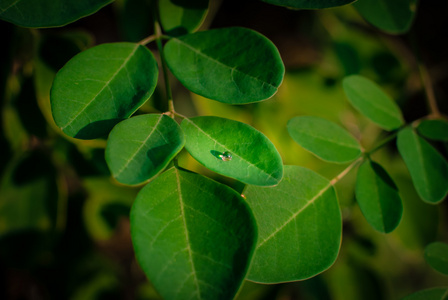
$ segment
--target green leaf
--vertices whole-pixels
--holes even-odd
[[[53,27],[62,26],[94,13],[106,5],[112,2],[114,0],[41,0],[37,1],[31,0],[2,0],[0,4],[0,19],[25,27]]]
[[[384,233],[388,233],[394,230],[398,225],[402,217],[403,207],[401,199],[395,184],[386,171],[378,164],[372,161],[368,160],[361,165],[358,171],[356,185],[356,198],[363,214],[371,226],[378,231]]]
[[[446,295],[447,289],[446,287],[442,288],[434,288],[422,290],[407,296],[402,299],[403,300],[444,300],[446,299]]]
[[[353,2],[357,0],[263,0],[261,1],[280,6],[284,6],[292,8],[301,9],[318,9],[335,7],[345,5]]]
[[[131,118],[116,125],[111,132],[108,139],[105,155],[107,163],[114,178],[121,183],[133,185],[142,183],[152,178],[162,171],[183,147],[185,143],[185,139],[182,131],[178,124],[171,118],[165,115],[153,114],[148,114]]]
[[[404,124],[402,115],[400,109],[393,100],[380,89],[375,83],[364,77],[357,75],[350,75],[352,76],[345,77],[343,81],[343,88],[351,104],[362,114],[382,128],[390,131],[398,128]]]
[[[292,138],[300,145],[320,158],[329,162],[342,163],[353,161],[355,159],[361,154],[361,149],[359,143],[344,129],[332,122],[321,118],[310,116],[293,117],[287,124],[288,131]]]
[[[152,283],[164,299],[232,299],[245,277],[256,242],[257,233],[256,224],[249,208],[240,195],[228,187],[200,175],[172,168],[161,175],[142,189],[136,199],[131,211],[131,235],[138,262]]]
[[[129,43],[116,43],[112,44],[104,44],[94,47],[75,56],[57,73],[51,91],[51,104],[53,116],[56,123],[67,135],[81,139],[93,139],[107,135],[114,125],[133,114],[150,97],[154,90],[157,82],[158,72],[157,64],[152,54],[147,48],[137,44]]]
[[[164,51],[167,63],[172,72],[186,88],[199,95],[222,102],[232,104],[242,104],[260,101],[272,97],[276,92],[283,79],[284,71],[284,66],[279,53],[274,44],[265,37],[254,31],[244,28],[235,27],[229,28],[217,29],[194,33],[177,38],[173,38],[166,44]]]
[[[427,246],[425,250],[424,256],[427,263],[434,269],[439,272],[443,274],[448,275],[448,244],[440,242],[434,242]]]
[[[209,0],[159,0],[159,9],[160,21],[163,28],[170,36],[178,36],[193,32],[199,28],[205,18],[209,4]]]
[[[305,168],[296,166],[285,166],[285,173],[283,179],[278,186],[271,188],[248,186],[245,195],[257,221],[259,234],[258,242],[247,279],[257,282],[266,283],[275,283],[307,279],[320,273],[329,268],[335,261],[339,251],[342,232],[342,221],[335,190],[329,181],[315,172]]]
[[[368,22],[380,29],[390,33],[399,34],[407,32],[412,24],[417,8],[417,0],[396,0],[392,1],[386,0],[358,0],[354,5],[363,18]]]
[[[430,139],[444,141],[448,141],[448,121],[441,119],[437,120],[425,120],[420,123],[417,128],[418,132],[425,137]]]
[[[186,141],[185,147],[192,156],[199,162],[209,169],[220,174],[236,179],[244,183],[263,186],[272,186],[278,184],[282,178],[283,172],[282,160],[275,147],[269,139],[260,132],[248,125],[240,122],[218,117],[205,116],[182,120],[181,127],[185,133]]]
[[[397,142],[398,149],[409,171],[417,192],[423,201],[435,204],[443,200],[448,192],[448,164],[441,154],[436,150],[427,142],[423,138],[419,137],[413,129],[408,127],[399,132]]]

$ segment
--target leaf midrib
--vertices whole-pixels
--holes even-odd
[[[21,0],[16,0],[7,7],[0,12],[2,14],[4,13],[12,7],[16,6]]]
[[[352,149],[359,150],[360,152],[359,144],[354,140],[352,140],[356,142],[354,144],[350,144],[340,143],[339,140],[327,139],[325,137],[311,134],[309,131],[302,131],[299,129],[295,128],[295,131],[301,134],[326,142],[329,142],[336,145]]]

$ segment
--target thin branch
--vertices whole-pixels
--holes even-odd
[[[331,186],[332,185],[336,185],[335,184],[352,170],[358,163],[362,162],[365,158],[366,157],[362,156],[360,157],[352,163],[345,169],[330,181]]]
[[[139,42],[137,43],[144,46],[155,40],[158,37],[155,34],[153,35],[151,35],[147,37]]]

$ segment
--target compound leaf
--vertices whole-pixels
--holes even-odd
[[[56,123],[67,135],[81,139],[92,139],[106,136],[114,125],[133,114],[150,97],[154,90],[157,82],[158,72],[157,64],[151,52],[145,47],[138,44],[128,43],[113,43],[100,45],[80,53],[70,60],[56,75],[51,91],[51,104],[53,116]]]
[[[343,163],[352,161],[358,157],[361,153],[361,149],[359,143],[347,131],[336,124],[327,120],[321,118],[310,116],[303,116],[293,118],[289,121],[287,126],[289,134],[298,144],[322,159],[330,162]]]
[[[232,104],[244,104],[268,99],[275,94],[283,79],[284,71],[284,66],[278,51],[273,43],[257,32],[244,28],[235,27],[229,28],[217,29],[199,32],[172,39],[165,45],[164,52],[168,66],[172,72],[186,88],[199,95],[222,102]]]
[[[448,192],[448,164],[441,154],[436,150],[427,142],[423,138],[419,137],[413,129],[408,127],[399,132],[397,142],[398,149],[409,171],[417,192],[423,201],[434,204],[443,200]]]
[[[434,288],[422,290],[407,296],[402,299],[403,300],[446,300],[446,296],[447,288],[445,287],[443,288]]]
[[[25,27],[53,27],[62,26],[75,21],[81,18],[94,13],[109,3],[113,2],[113,0],[41,0],[37,1],[31,0],[2,0],[0,3],[0,19]]]
[[[335,7],[345,5],[353,2],[357,0],[263,0],[261,1],[280,6],[284,6],[292,8],[301,9],[318,9]]]
[[[427,246],[425,250],[424,256],[427,263],[434,269],[439,272],[443,274],[448,275],[448,244],[440,242],[434,242]]]
[[[172,36],[178,36],[193,32],[198,29],[205,18],[209,4],[209,0],[159,0],[159,13],[161,25],[167,33]]]
[[[249,208],[240,195],[228,187],[200,175],[172,168],[162,174],[142,189],[138,195],[131,210],[131,234],[137,260],[152,283],[164,299],[176,300],[195,299],[232,299],[244,279],[256,243],[257,231],[255,221]]]
[[[442,141],[448,141],[448,122],[445,120],[440,119],[438,120],[425,120],[420,123],[417,128],[418,132],[425,137],[430,139]]]
[[[185,139],[182,131],[177,123],[171,118],[165,115],[153,114],[147,114],[131,118],[116,125],[111,132],[108,139],[105,155],[107,163],[114,178],[121,183],[133,185],[142,183],[154,177],[165,168],[174,157],[183,147],[185,143]]]
[[[192,156],[199,162],[209,169],[223,175],[234,178],[242,182],[249,184],[265,186],[272,186],[278,184],[282,178],[283,172],[282,160],[274,145],[269,140],[266,136],[249,125],[236,121],[217,117],[205,116],[186,119],[181,123],[181,127],[185,133],[186,141],[185,147]]]
[[[364,77],[357,75],[351,75],[343,79],[343,87],[346,95],[350,102],[359,112],[385,130],[393,130],[398,128],[404,124],[403,118],[400,109],[393,100],[380,89],[375,83]]]
[[[324,271],[334,263],[338,254],[342,235],[342,224],[340,211],[335,190],[329,181],[313,171],[302,167],[294,166],[285,166],[285,173],[283,179],[278,186],[271,188],[248,186],[245,195],[257,221],[259,233],[258,242],[247,279],[257,282],[266,283],[276,283],[289,281],[304,280]]]
[[[356,186],[356,198],[363,214],[371,226],[378,231],[384,233],[388,233],[394,230],[398,225],[402,217],[403,207],[401,199],[395,184],[386,171],[378,164],[372,161],[368,160],[361,165],[358,171]]]

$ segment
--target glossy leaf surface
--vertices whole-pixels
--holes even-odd
[[[258,242],[248,277],[252,281],[264,283],[274,283],[301,280],[309,278],[324,271],[333,264],[338,254],[341,240],[342,230],[341,215],[335,190],[328,180],[311,170],[296,166],[285,166],[285,173],[283,179],[278,186],[271,188],[248,186],[244,193],[257,221],[259,233]]]
[[[417,128],[418,132],[425,137],[430,139],[444,141],[448,141],[448,122],[445,120],[439,119],[441,120],[425,120],[420,123]]]
[[[434,269],[448,276],[448,244],[440,242],[434,242],[426,247],[424,255],[426,262]]]
[[[205,17],[208,10],[209,0],[159,0],[159,12],[161,25],[168,35],[178,36],[193,32],[199,28]]]
[[[394,101],[387,95],[372,81],[364,77],[357,75],[352,75],[343,79],[343,87],[346,95],[352,105],[362,114],[382,128],[386,130],[393,130],[398,128],[404,124],[402,115],[400,109]]]
[[[2,0],[0,3],[0,19],[25,27],[53,27],[62,26],[75,21],[81,18],[94,13],[106,5],[112,2],[114,0],[41,0],[37,1],[29,0]]]
[[[430,288],[432,289],[427,289],[414,293],[403,298],[403,300],[446,300],[446,297],[443,296],[447,293],[447,288]]]
[[[371,226],[378,231],[384,233],[388,233],[394,230],[398,225],[402,217],[403,207],[402,202],[397,187],[387,172],[378,164],[369,160],[362,164],[358,170],[356,185],[356,198],[363,214]]]
[[[150,179],[155,176],[164,169],[179,151],[183,148],[185,141],[182,131],[177,123],[171,118],[166,115],[154,114],[147,114],[134,117],[117,124],[110,133],[107,144],[105,156],[108,165],[114,178],[121,183],[133,185],[142,183]]]
[[[163,299],[232,299],[236,293],[244,278],[255,246],[257,233],[255,221],[247,205],[238,193],[223,185],[200,175],[172,168],[161,175],[142,189],[136,199],[131,211],[131,235],[138,262]]]
[[[53,116],[56,123],[67,135],[81,139],[92,139],[106,136],[114,125],[134,113],[152,94],[156,86],[158,73],[157,64],[150,51],[141,45],[130,43],[116,43],[112,44],[104,44],[94,47],[75,56],[57,73],[51,91],[51,104]]]
[[[261,0],[271,4],[282,6],[299,9],[318,9],[335,7],[345,5],[353,2],[357,0]]]
[[[349,134],[346,130],[334,123],[325,119],[311,116],[300,116],[290,120],[287,125],[288,131],[292,138],[300,145],[317,156],[324,160],[332,162],[341,163],[353,161],[355,159],[361,154],[361,149],[359,144],[354,137]]]
[[[442,201],[448,192],[448,164],[441,154],[422,138],[418,136],[416,132],[410,128],[405,128],[399,132],[397,142],[398,149],[410,173],[413,182],[419,195],[425,202],[436,203]]]
[[[283,79],[284,71],[284,66],[278,51],[273,43],[259,33],[245,28],[235,27],[229,28],[217,29],[194,33],[177,38],[173,38],[166,44],[164,51],[168,66],[172,72],[186,88],[199,95],[222,102],[232,104],[242,104],[260,101],[272,97],[276,92]]]
[[[359,0],[353,4],[364,19],[376,27],[390,33],[400,34],[408,31],[414,18],[417,8],[417,0],[396,0],[392,1],[386,0]]]
[[[263,134],[247,124],[223,118],[206,116],[182,120],[181,126],[185,134],[186,140],[185,146],[189,153],[199,162],[211,170],[218,173],[238,180],[244,183],[263,186],[272,186],[278,184],[282,178],[283,172],[282,160],[274,145]]]

